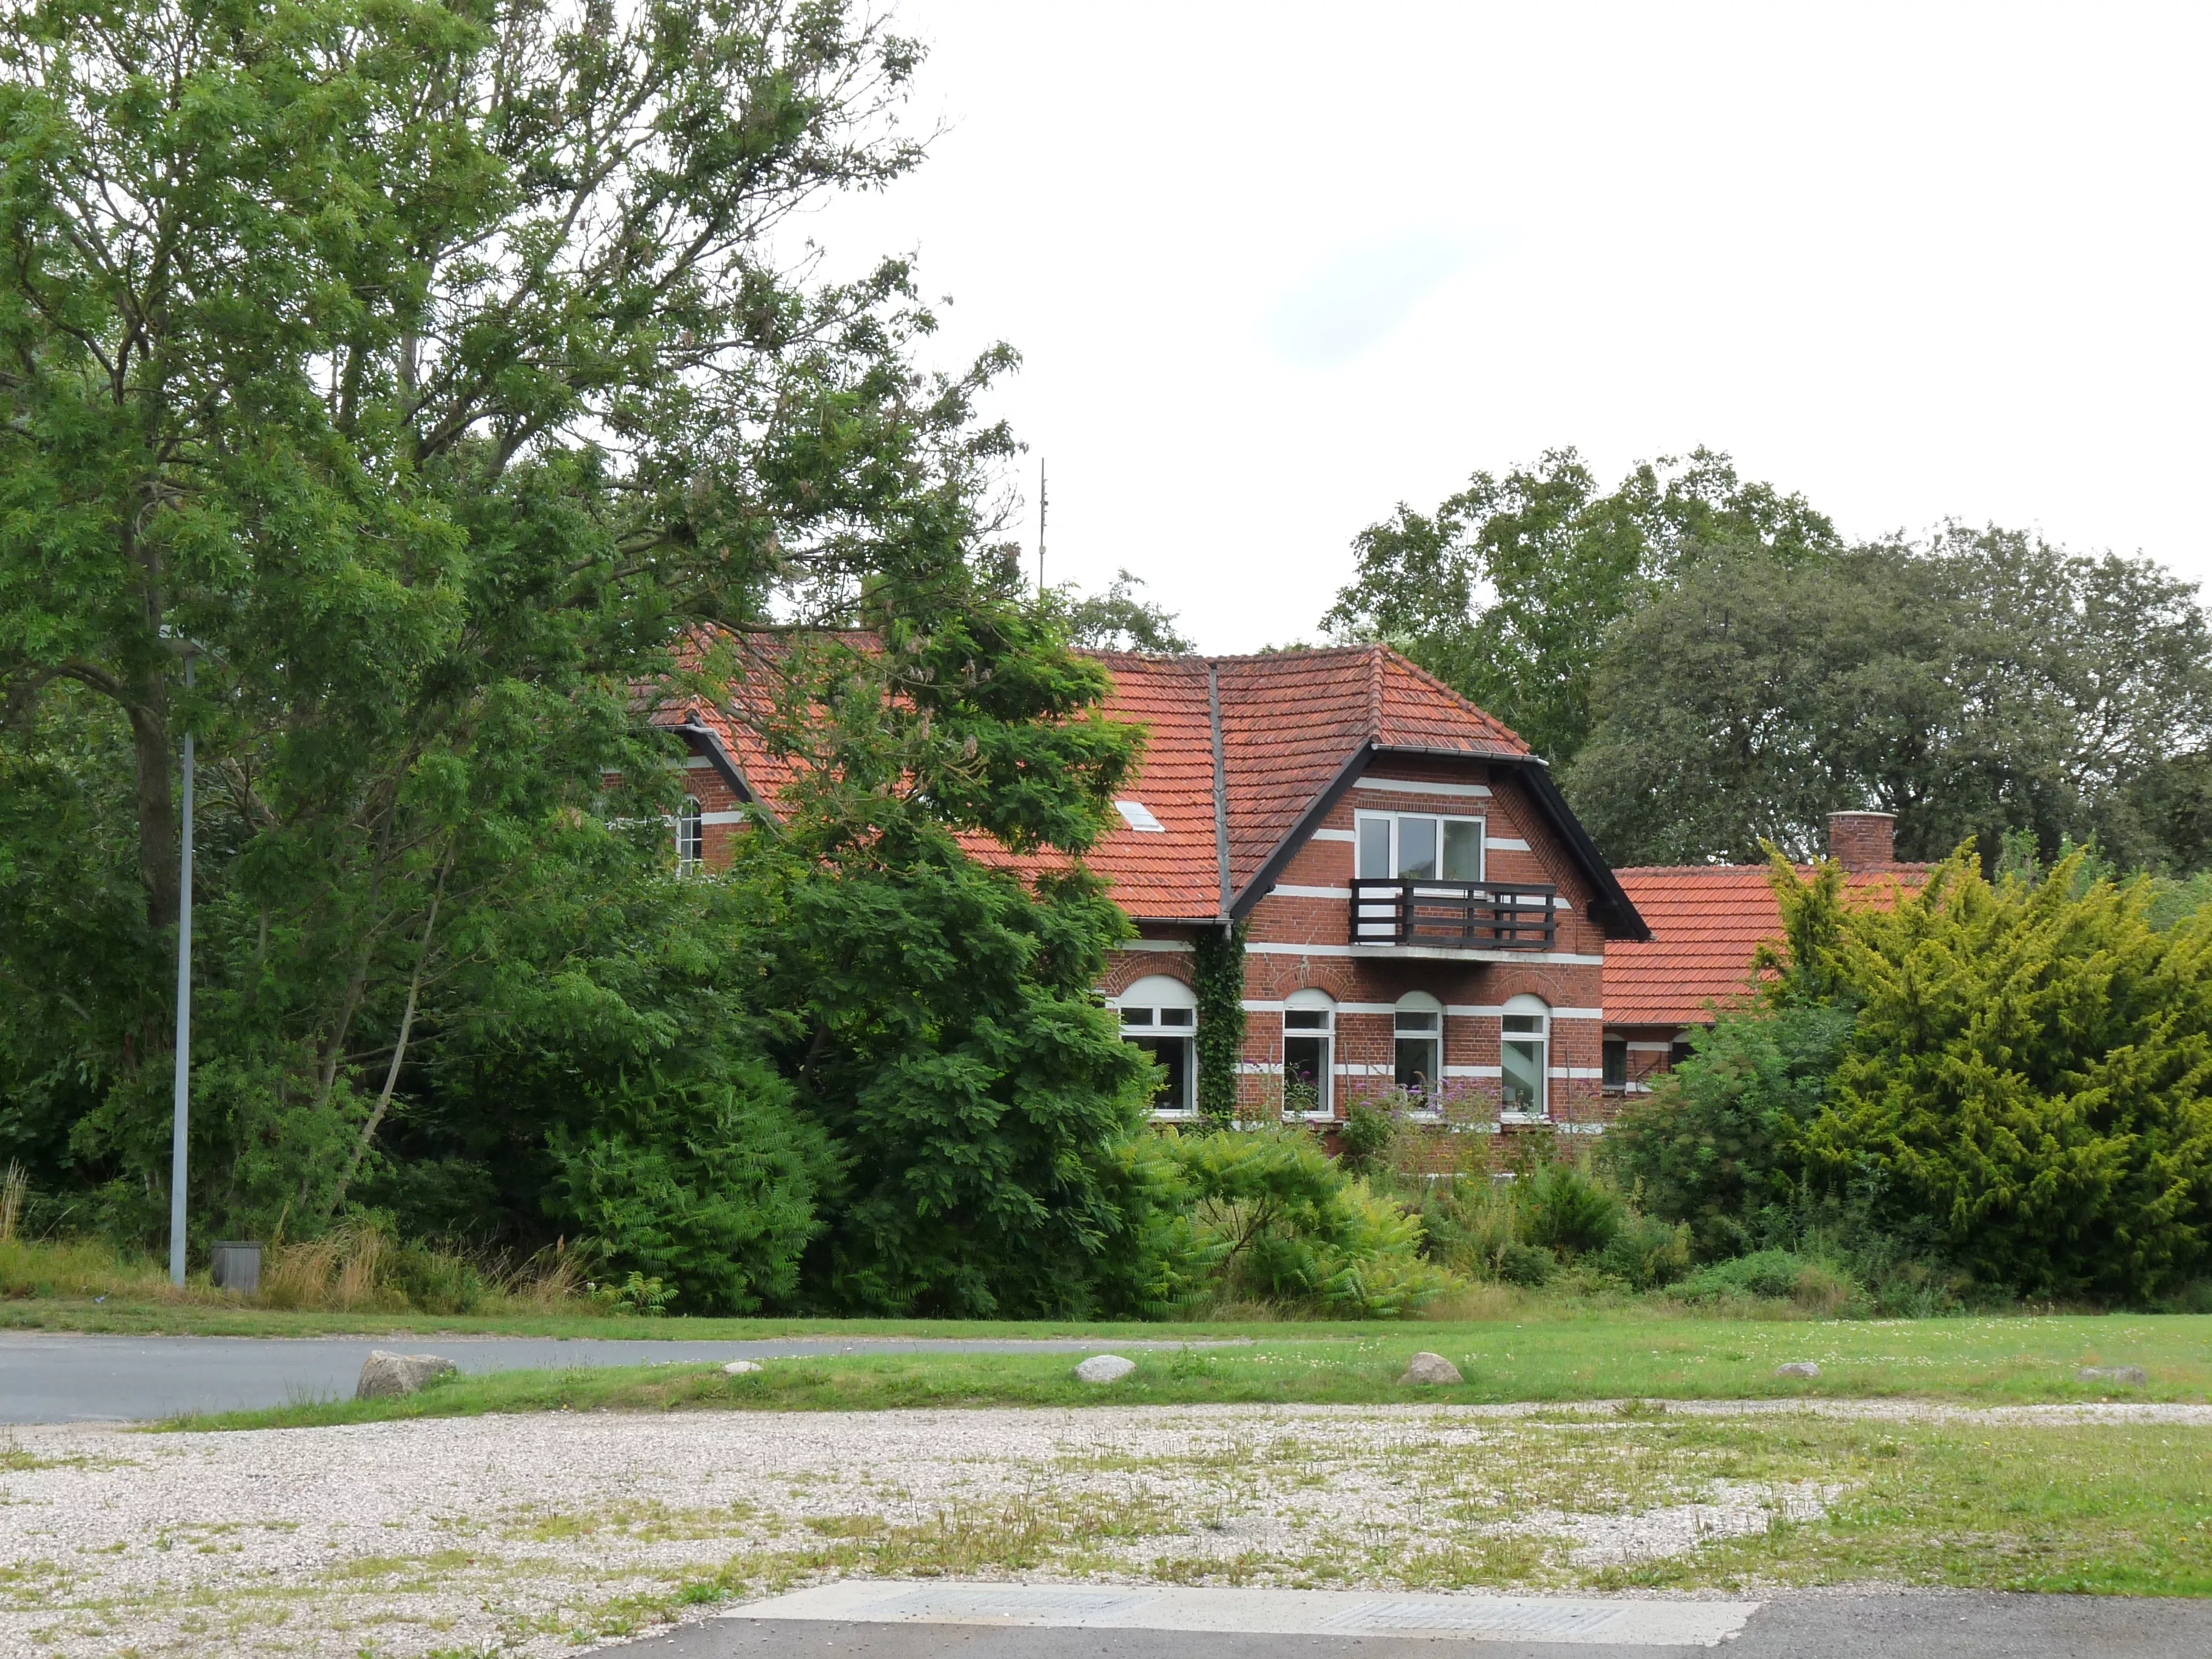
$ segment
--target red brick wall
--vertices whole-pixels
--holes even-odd
[[[744,825],[733,819],[720,823],[712,821],[716,815],[735,814],[743,804],[719,770],[702,757],[694,756],[687,761],[684,791],[698,801],[708,821],[702,825],[703,861],[708,869],[726,869],[732,860],[732,837],[743,832]],[[671,826],[672,844],[675,826]]]
[[[1370,777],[1488,786],[1487,797],[1352,788],[1250,913],[1246,963],[1245,1103],[1257,1110],[1279,1105],[1283,1028],[1281,1004],[1297,989],[1320,988],[1336,1001],[1334,1115],[1364,1093],[1389,1091],[1395,1068],[1394,1005],[1407,992],[1427,992],[1444,1005],[1443,1055],[1447,1090],[1493,1118],[1497,1109],[1502,1004],[1516,994],[1535,994],[1551,1006],[1548,1103],[1554,1122],[1602,1122],[1617,1107],[1601,1088],[1603,936],[1586,918],[1589,888],[1515,780],[1465,763],[1393,762]],[[1562,896],[1555,950],[1543,953],[1498,953],[1504,960],[1417,956],[1383,947],[1352,947],[1349,888],[1354,868],[1354,815],[1362,811],[1429,811],[1486,819],[1488,878],[1556,884]],[[1171,948],[1118,952],[1102,988],[1111,999],[1136,980],[1156,972],[1188,981],[1191,962],[1186,951]],[[1173,929],[1148,929],[1158,945],[1180,945]]]

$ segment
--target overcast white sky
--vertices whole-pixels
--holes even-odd
[[[1334,5],[902,0],[899,26],[932,46],[913,116],[949,127],[922,171],[884,198],[825,212],[811,227],[841,257],[911,250],[928,293],[951,296],[939,346],[947,362],[1004,337],[1026,359],[999,403],[1051,475],[1048,578],[1098,586],[1126,566],[1213,652],[1308,638],[1350,568],[1349,539],[1400,501],[1429,508],[1467,477],[1575,445],[1609,484],[1634,461],[1705,443],[1733,453],[1745,474],[1803,492],[1851,535],[1922,531],[1946,516],[2035,526],[2070,546],[2143,551],[2199,580],[2212,574],[2203,503],[2208,432],[2212,5],[2167,5],[1377,3]]]

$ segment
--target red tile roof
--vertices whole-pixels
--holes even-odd
[[[1478,757],[1526,757],[1528,747],[1508,726],[1380,644],[1211,659],[1218,672],[1230,804],[1231,886],[1240,892],[1352,757],[1368,745],[1438,750]],[[1190,668],[1203,684],[1206,662],[1194,659]],[[1107,664],[1119,675],[1119,659],[1108,656]]]
[[[1614,873],[1652,932],[1649,942],[1612,940],[1606,948],[1603,975],[1605,1014],[1607,1024],[1680,1026],[1711,1023],[1714,1009],[1743,1000],[1753,989],[1752,963],[1759,945],[1782,938],[1779,907],[1766,866],[1717,866],[1620,867]],[[1899,891],[1918,886],[1930,866],[1902,864],[1882,870],[1854,872],[1844,878],[1846,894],[1863,904],[1893,904]]]
[[[1146,754],[1121,795],[1150,809],[1162,831],[1140,831],[1115,817],[1085,861],[1112,883],[1115,899],[1134,916],[1156,920],[1212,919],[1224,909],[1216,813],[1212,701],[1218,689],[1226,787],[1229,884],[1233,894],[1251,880],[1350,761],[1372,745],[1514,759],[1530,751],[1511,730],[1389,648],[1377,645],[1214,658],[1095,652],[1114,680],[1103,714],[1148,727]],[[717,707],[702,699],[664,701],[650,717],[656,725],[680,726],[694,716],[721,741],[757,796],[772,804],[799,775],[799,763],[771,753],[759,734],[774,696],[781,643],[766,635],[731,639],[744,677]],[[992,846],[972,849],[995,860],[1008,856]],[[688,660],[696,666],[707,647],[704,635]]]

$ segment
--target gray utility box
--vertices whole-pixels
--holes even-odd
[[[216,1287],[245,1296],[258,1291],[263,1245],[258,1242],[217,1242],[211,1245],[211,1279]]]

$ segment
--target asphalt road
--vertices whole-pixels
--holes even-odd
[[[1185,1631],[720,1619],[604,1650],[612,1659],[2203,1659],[2212,1653],[2212,1601],[1954,1592],[1869,1595],[1809,1593],[1779,1595],[1763,1603],[1736,1636],[1715,1647],[1629,1645],[1583,1640],[1546,1641],[1196,1632]]]
[[[578,1339],[143,1337],[16,1332],[0,1334],[0,1424],[153,1419],[183,1413],[247,1409],[353,1395],[362,1365],[371,1350],[437,1353],[451,1359],[465,1372],[662,1363],[724,1363],[731,1359],[928,1351],[1085,1353],[1177,1345],[1155,1342],[939,1339],[830,1339],[738,1341]]]

